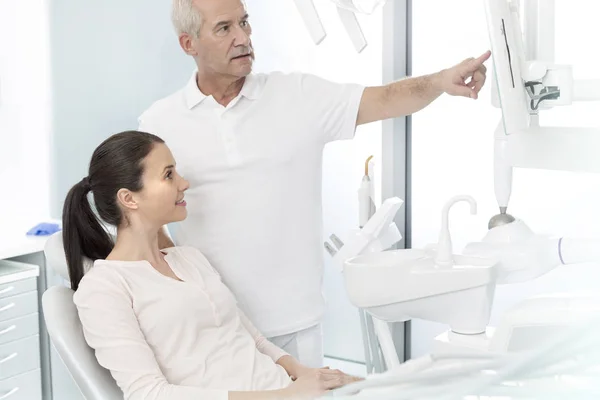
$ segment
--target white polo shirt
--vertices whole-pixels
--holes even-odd
[[[323,264],[322,225],[322,152],[325,144],[334,140],[351,139],[354,135],[359,106],[364,87],[354,84],[337,84],[312,75],[296,73],[253,74],[247,77],[240,94],[226,108],[217,103],[212,96],[206,96],[197,88],[195,72],[188,84],[181,90],[154,103],[140,118],[140,130],[156,134],[165,140],[176,160],[178,171],[191,183],[186,195],[188,217],[171,229],[175,243],[199,248],[236,296],[240,307],[263,334],[270,337],[296,332],[319,323],[325,309],[322,291]]]

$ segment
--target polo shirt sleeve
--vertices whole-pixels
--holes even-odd
[[[363,85],[347,83],[336,83],[311,74],[298,74],[299,82],[300,102],[308,120],[325,143],[337,140],[353,139],[355,132],[359,108],[364,89]]]

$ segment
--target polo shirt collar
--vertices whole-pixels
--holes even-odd
[[[204,101],[208,96],[201,92],[197,85],[196,77],[197,71],[194,71],[183,92],[185,101],[188,109],[191,109]],[[249,74],[246,78],[243,86],[241,90],[240,95],[251,100],[255,100],[258,99],[262,90],[262,86],[258,77],[253,74]]]

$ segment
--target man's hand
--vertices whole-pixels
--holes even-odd
[[[476,59],[470,58],[451,68],[432,74],[418,77],[408,78],[382,86],[366,87],[362,96],[356,123],[358,125],[412,114],[420,111],[445,92],[455,96],[463,96],[477,99],[478,95],[486,80],[486,67],[482,64],[491,56],[489,51]]]
[[[439,72],[438,77],[438,84],[440,89],[444,92],[454,96],[458,96],[469,97],[473,99],[478,99],[478,94],[486,80],[486,68],[484,62],[489,59],[492,52],[488,51],[477,58],[469,58],[451,68]]]

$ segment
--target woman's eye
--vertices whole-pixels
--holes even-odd
[[[168,173],[167,171],[166,177],[167,179],[171,179],[172,175],[172,173],[170,170]]]

